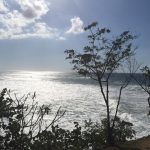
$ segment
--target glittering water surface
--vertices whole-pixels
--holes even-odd
[[[32,93],[36,91],[37,97],[37,101],[41,104],[52,104],[54,113],[61,105],[63,109],[67,111],[65,115],[59,123],[62,127],[67,128],[71,128],[74,121],[78,121],[82,124],[84,120],[91,118],[94,121],[99,121],[104,118],[106,114],[105,107],[99,87],[96,82],[86,78],[77,75],[72,73],[52,72],[44,72],[22,71],[13,71],[9,72],[0,72],[0,89],[6,88],[11,89],[12,92],[18,94],[18,96],[31,92]],[[121,104],[119,108],[119,115],[121,118],[131,122],[134,124],[134,127],[137,132],[137,137],[141,137],[150,133],[150,117],[147,116],[148,111],[147,96],[141,89],[138,85],[132,84],[127,87],[123,92],[122,97]],[[116,98],[119,94],[118,85],[114,83],[110,88],[110,94],[111,102],[110,100],[111,108],[111,112],[114,113],[114,109],[116,106]]]

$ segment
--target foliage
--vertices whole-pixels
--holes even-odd
[[[106,143],[106,135],[107,131],[106,123],[106,119],[102,120],[102,124],[94,123],[90,120],[89,121],[85,121],[85,125],[83,127],[79,126],[78,122],[74,122],[74,128],[71,130],[66,130],[61,128],[57,125],[53,124],[64,114],[58,115],[59,109],[55,116],[53,121],[46,125],[44,119],[45,115],[49,114],[51,110],[49,106],[44,106],[39,107],[35,101],[34,102],[35,95],[31,96],[32,104],[28,105],[26,102],[30,97],[29,95],[25,96],[20,99],[14,99],[10,97],[10,93],[5,88],[0,95],[0,105],[1,109],[0,114],[0,149],[3,150],[89,150],[93,150],[102,148]],[[128,138],[132,138],[134,134],[134,130],[132,128],[132,124],[122,121],[118,118],[115,125],[115,131],[116,137],[115,142],[125,142]]]
[[[39,138],[35,148],[35,150],[39,148],[40,146],[43,150],[47,150],[49,144],[50,147],[48,148],[54,148],[54,150],[93,150],[103,148],[106,144],[107,137],[106,134],[107,127],[106,126],[106,119],[103,119],[101,123],[102,124],[97,123],[93,123],[91,120],[87,121],[85,121],[85,125],[83,127],[79,126],[78,122],[74,122],[75,127],[74,128],[72,131],[68,130],[65,130],[61,128],[60,129],[58,125],[56,126],[52,126],[52,131],[45,132],[44,134],[40,135],[40,138]],[[117,118],[114,135],[115,134],[116,135],[115,142],[118,143],[127,141],[127,139],[131,139],[134,137],[135,133],[135,132],[132,127],[133,126],[132,124],[128,122],[122,121],[118,118]]]
[[[134,73],[132,76],[141,87],[150,97],[150,68],[147,66],[146,66],[144,67],[141,69],[140,69],[142,73],[141,77],[139,78],[136,77]]]
[[[135,131],[133,129],[133,124],[129,122],[122,120],[118,117],[116,117],[115,126],[114,125],[113,135],[114,139],[113,139],[115,143],[128,141],[126,140],[130,139],[134,138],[135,134]],[[107,131],[107,125],[106,127],[107,123],[107,119],[103,119],[105,120],[102,120],[102,129],[103,133],[104,131],[106,132],[102,135],[106,135]],[[111,123],[113,123],[113,120],[111,120]]]
[[[143,76],[142,81],[139,81],[139,83],[144,90],[146,93],[147,91],[147,93],[149,96],[150,98],[150,68],[147,66],[146,66],[141,69]]]
[[[67,56],[66,59],[71,59],[70,63],[73,65],[73,69],[83,76],[88,76],[94,80],[98,82],[106,107],[107,121],[107,142],[109,145],[113,145],[113,138],[114,140],[113,134],[114,126],[116,119],[119,106],[121,98],[122,91],[128,84],[130,80],[130,78],[125,78],[123,82],[123,84],[121,80],[121,85],[118,91],[119,91],[119,95],[117,99],[117,104],[116,108],[112,125],[111,126],[110,109],[110,102],[109,89],[111,82],[110,78],[111,78],[113,73],[117,71],[118,71],[125,61],[129,59],[134,53],[135,48],[133,46],[132,41],[137,37],[133,35],[128,31],[125,31],[118,36],[114,38],[109,39],[109,34],[111,33],[110,29],[104,28],[100,29],[100,28],[96,26],[99,25],[95,22],[85,27],[85,30],[87,30],[91,33],[88,36],[88,38],[89,44],[83,48],[83,52],[81,53],[77,52],[73,49],[67,50],[65,52]]]
[[[12,98],[9,91],[7,89],[3,89],[3,90],[0,95],[0,133],[1,131],[0,138],[0,149],[9,150],[9,149],[20,150],[28,150],[30,146],[31,147],[34,142],[34,139],[39,136],[39,134],[43,133],[48,130],[50,126],[51,126],[64,115],[64,112],[60,113],[60,107],[58,110],[53,120],[46,122],[45,118],[51,111],[50,105],[45,105],[39,106],[37,102],[35,102],[35,92],[34,95],[27,94],[25,97],[25,95],[19,99],[18,99],[16,95],[15,94],[15,99]],[[30,100],[30,104],[28,104],[27,100]]]
[[[64,51],[67,55],[66,59],[71,59],[71,63],[73,64],[73,69],[75,69],[78,73],[83,75],[87,75],[94,79],[98,81],[98,77],[101,78],[104,74],[105,73],[109,73],[104,75],[108,78],[109,76],[110,78],[110,73],[119,68],[119,67],[124,60],[128,59],[128,57],[134,54],[134,52],[131,41],[137,36],[133,36],[129,31],[125,31],[117,37],[115,39],[111,40],[107,38],[106,34],[108,34],[111,32],[110,29],[104,28],[101,29],[97,27],[95,30],[95,28],[97,25],[97,23],[92,23],[92,24],[85,28],[85,30],[90,30],[90,35],[88,35],[89,45],[84,47],[83,49],[83,53],[78,53],[74,50],[73,49]]]
[[[147,94],[148,96],[147,100],[149,108],[150,110],[150,68],[147,66],[143,67],[141,70],[142,74],[139,79],[135,74],[132,74],[132,77],[140,86]],[[150,111],[149,109],[148,115],[150,115]]]

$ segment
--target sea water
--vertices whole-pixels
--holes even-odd
[[[6,71],[0,73],[0,91],[4,88],[10,89],[12,92],[12,96],[15,92],[19,98],[20,97],[25,94],[32,93],[36,92],[36,99],[40,105],[45,104],[51,104],[53,113],[61,106],[62,110],[66,110],[66,112],[59,122],[59,123],[63,128],[70,129],[73,127],[73,122],[78,121],[82,126],[85,120],[91,119],[94,122],[98,122],[106,117],[106,109],[101,92],[99,86],[97,82],[85,77],[80,76],[75,73],[58,72],[38,71]],[[147,115],[149,109],[147,101],[147,95],[136,83],[132,83],[127,86],[122,92],[122,96],[118,114],[121,118],[134,124],[134,128],[136,131],[136,137],[141,137],[150,134],[150,116]],[[120,76],[116,76],[114,82],[110,86],[109,94],[110,98],[111,114],[114,114],[117,102],[117,98],[119,94],[120,82]]]

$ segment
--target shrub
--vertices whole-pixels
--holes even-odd
[[[29,150],[35,143],[36,145],[36,138],[40,138],[41,132],[42,134],[46,133],[49,128],[58,120],[63,116],[65,112],[60,113],[60,107],[58,110],[53,120],[46,122],[45,117],[51,112],[51,108],[50,105],[45,105],[39,106],[37,102],[35,102],[35,92],[33,95],[29,94],[25,95],[19,99],[18,99],[16,95],[15,94],[15,99],[11,97],[10,91],[6,90],[8,89],[3,89],[3,90],[0,95],[0,133],[1,131],[0,138],[0,149],[5,150]],[[30,101],[30,105],[28,102],[26,101]]]
[[[16,96],[16,99],[11,98],[9,91],[5,88],[0,95],[0,133],[1,131],[0,138],[0,149],[3,150],[94,150],[99,149],[106,145],[107,137],[107,119],[103,119],[101,123],[93,123],[90,119],[89,121],[85,121],[85,125],[83,127],[79,126],[78,122],[74,122],[74,128],[71,130],[66,130],[61,128],[57,125],[53,124],[64,115],[64,112],[59,116],[60,108],[59,108],[53,120],[46,125],[44,117],[51,111],[50,106],[44,106],[46,105],[39,106],[35,101],[35,95],[29,95],[25,96],[18,100]],[[131,123],[123,121],[117,117],[115,122],[113,134],[114,142],[116,143],[120,142],[124,142],[128,139],[133,138],[135,134],[135,132],[132,127],[133,126]],[[28,106],[27,102],[28,99],[32,100],[32,103]]]

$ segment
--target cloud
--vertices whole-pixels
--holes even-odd
[[[35,21],[33,20],[29,20],[24,18],[22,14],[17,10],[12,10],[14,11],[9,11],[8,13],[4,14],[0,14],[0,23],[4,25],[2,26],[5,26],[5,28],[13,28],[11,29],[15,28],[22,27],[26,26],[31,23]]]
[[[36,38],[46,38],[58,40],[64,40],[66,39],[62,36],[61,35],[57,28],[53,28],[49,27],[46,23],[42,22],[39,22],[35,23],[26,27],[22,30],[22,28],[15,30],[8,30],[7,33],[4,29],[0,29],[0,39],[19,39]]]
[[[31,8],[26,8],[28,9],[24,10],[23,15],[27,18],[31,19],[36,17],[37,15],[35,11]]]
[[[23,16],[29,19],[38,19],[42,17],[44,15],[46,15],[49,10],[49,8],[50,4],[48,0],[15,0],[18,4],[19,5],[22,12]]]
[[[5,39],[15,39],[36,38],[46,38],[58,40],[63,40],[67,39],[65,37],[66,33],[69,34],[79,34],[83,32],[84,32],[83,27],[83,21],[79,18],[81,17],[75,17],[71,19],[70,18],[71,26],[66,32],[54,27],[49,26],[44,19],[44,16],[46,16],[50,10],[50,8],[51,4],[50,4],[49,0],[12,0],[14,1],[8,0],[1,0],[0,3],[0,40]]]
[[[59,32],[57,28],[53,28],[49,27],[46,23],[42,22],[39,22],[37,23],[33,25],[32,24],[32,28],[30,28],[30,32],[27,27],[25,30],[25,34],[23,34],[18,37],[16,35],[17,40],[19,38],[34,37],[46,38],[55,39],[59,40],[60,38],[61,37]]]
[[[61,32],[57,29],[49,26],[45,23],[42,17],[46,15],[48,13],[50,4],[47,0],[14,0],[15,4],[16,7],[13,7],[4,1],[0,1],[0,39],[16,39],[35,38],[47,38],[59,40],[63,40],[65,39],[62,35],[61,37]]]
[[[83,22],[80,18],[81,17],[75,17],[71,19],[70,20],[71,24],[71,28],[65,32],[68,34],[80,34],[84,32],[83,27],[84,23]]]
[[[7,3],[3,0],[1,0],[0,3],[0,13],[7,12],[8,12]]]

